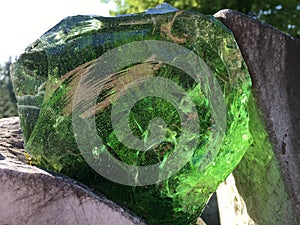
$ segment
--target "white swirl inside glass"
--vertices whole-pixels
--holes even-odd
[[[129,125],[129,114],[135,103],[147,97],[159,97],[172,104],[179,115],[181,124],[181,134],[171,154],[163,162],[145,166],[129,165],[117,159],[110,153],[97,132],[97,126],[95,122],[95,109],[99,93],[102,89],[100,80],[109,74],[113,74],[129,65],[145,61],[154,56],[156,60],[180,69],[190,76],[201,88],[209,102],[212,125],[209,139],[205,146],[205,150],[202,155],[203,160],[199,164],[199,169],[203,169],[210,164],[218,152],[224,136],[226,125],[226,109],[221,88],[209,68],[201,58],[191,51],[179,45],[169,42],[149,40],[129,43],[110,50],[97,59],[92,69],[82,77],[77,86],[73,103],[72,123],[75,139],[83,157],[94,170],[104,177],[114,182],[126,185],[140,186],[149,185],[165,180],[175,174],[191,159],[198,144],[198,140],[190,136],[198,136],[200,124],[198,119],[199,115],[191,118],[190,113],[198,112],[193,102],[185,92],[178,84],[163,77],[151,77],[135,81],[125,87],[125,94],[119,96],[112,106],[111,115],[111,122],[116,136],[124,145],[137,151],[147,151],[162,142],[166,134],[165,122],[159,116],[149,121],[148,129],[151,135],[144,141],[131,134],[131,129]],[[181,102],[174,93],[180,93],[185,99],[191,110],[187,113],[180,106]],[[82,114],[87,110],[91,111],[89,118],[83,118]]]

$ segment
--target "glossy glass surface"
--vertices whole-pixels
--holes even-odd
[[[204,208],[209,197],[233,170],[241,159],[251,142],[251,136],[248,125],[249,119],[248,101],[251,88],[251,80],[240,52],[232,34],[223,24],[212,17],[189,11],[161,13],[149,13],[109,18],[90,16],[79,16],[66,18],[46,33],[34,43],[28,47],[13,68],[13,76],[14,88],[17,95],[22,128],[26,142],[26,149],[32,157],[32,162],[43,168],[56,171],[67,175],[106,195],[111,199],[122,204],[143,218],[150,224],[192,224]],[[97,77],[97,85],[101,84],[101,88],[92,90],[98,91],[97,104],[85,108],[77,117],[84,133],[90,133],[86,121],[90,118],[94,118],[98,135],[102,140],[107,151],[118,160],[130,165],[147,166],[160,163],[158,175],[163,174],[164,164],[176,147],[180,147],[180,157],[185,158],[185,148],[187,151],[191,140],[198,144],[189,159],[179,171],[163,181],[143,186],[138,181],[142,175],[135,172],[136,183],[126,185],[106,179],[93,170],[87,162],[78,146],[78,133],[74,133],[74,100],[76,89],[80,80],[94,71],[97,66],[97,61],[103,54],[123,45],[145,40],[150,41],[163,41],[181,46],[201,58],[214,78],[208,81],[199,82],[191,77],[187,72],[171,64],[159,60],[155,56],[147,58],[143,56],[140,61],[120,69],[114,73],[106,74]],[[146,150],[136,150],[120,141],[112,123],[112,107],[126,94],[123,88],[138,79],[145,90],[160,92],[166,91],[166,83],[157,82],[153,87],[145,81],[152,77],[170,80],[179,85],[185,93],[176,95],[177,105],[161,97],[149,96],[137,101],[130,110],[128,122],[131,133],[148,147]],[[186,135],[184,144],[178,145],[180,135],[184,133],[183,127],[185,122],[190,120],[196,121],[200,128],[196,131]],[[101,149],[94,147],[92,142],[86,141],[86,154],[97,163],[101,163]],[[151,139],[151,124],[157,117],[156,125],[164,127],[163,140]],[[140,54],[139,49],[132,48],[124,59],[121,52],[118,58],[113,59],[108,63],[117,62],[119,66],[129,58]],[[221,90],[222,102],[211,97],[210,93],[216,91],[215,85]],[[225,122],[225,127],[220,127],[216,120]],[[172,50],[168,50],[161,57],[167,57]],[[183,122],[178,109],[186,116]],[[83,84],[93,86],[92,79]],[[214,111],[225,110],[222,115]],[[192,106],[186,98],[192,99]],[[215,134],[222,134],[221,139]],[[124,135],[120,138],[126,139]]]

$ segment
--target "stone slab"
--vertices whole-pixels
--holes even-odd
[[[86,187],[66,177],[56,174],[51,174],[36,167],[24,163],[27,159],[23,156],[24,151],[21,131],[18,117],[14,118],[0,119],[0,203],[0,224],[18,225],[21,224],[35,225],[48,224],[77,225],[87,224],[92,225],[113,225],[145,225],[143,221],[128,211],[102,196],[93,192]]]
[[[300,225],[300,156],[299,152],[300,146],[300,93],[298,89],[300,85],[300,40],[296,39],[277,30],[270,26],[236,11],[226,9],[218,12],[213,16],[219,19],[233,32],[249,70],[253,83],[253,91],[262,115],[273,149],[287,188],[289,196],[293,204],[293,209]],[[267,185],[268,181],[265,183],[260,185]],[[237,177],[238,172],[234,171]],[[273,187],[274,191],[277,188]]]

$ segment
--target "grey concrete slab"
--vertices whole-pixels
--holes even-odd
[[[23,154],[24,150],[22,144],[22,134],[20,130],[19,119],[16,117],[0,120],[0,155],[1,153],[0,163],[0,224],[19,225],[42,225],[46,224],[57,225],[81,225],[85,224],[92,225],[145,225],[143,221],[128,211],[99,194],[94,193],[86,187],[69,178],[55,174],[51,174],[36,167],[23,163],[26,159]]]
[[[300,224],[300,125],[300,93],[299,89],[300,83],[300,40],[296,39],[277,30],[270,26],[243,14],[235,11],[226,9],[217,12],[214,16],[222,21],[233,33],[240,48],[252,78],[253,84],[253,91],[258,107],[262,113],[262,117],[277,160],[280,166],[280,170],[283,175],[284,181],[288,191],[289,196],[293,204],[293,208]]]

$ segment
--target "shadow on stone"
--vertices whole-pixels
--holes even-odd
[[[236,169],[233,174],[236,180],[236,186],[240,194],[244,198],[249,215],[258,224],[300,224],[300,156],[299,152],[300,146],[300,94],[299,90],[300,82],[300,41],[252,18],[232,10],[222,10],[213,15],[219,19],[232,31],[241,50],[253,82],[253,92],[254,98],[250,107],[258,109],[250,117],[250,127],[253,138],[253,143]]]

